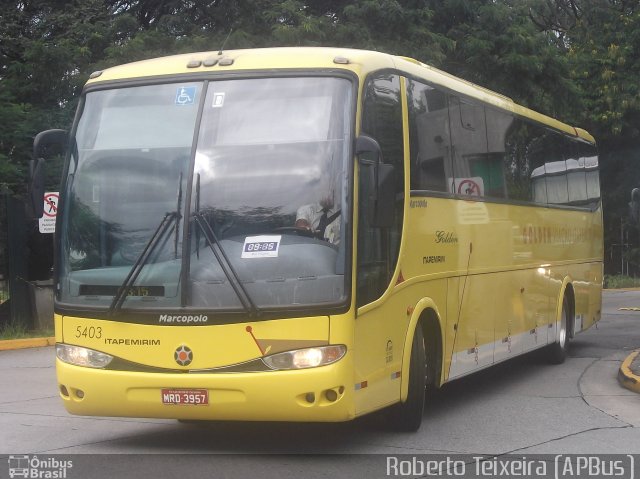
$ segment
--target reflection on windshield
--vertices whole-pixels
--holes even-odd
[[[87,95],[75,138],[77,147],[70,162],[62,229],[59,302],[72,305],[107,309],[115,303],[124,309],[193,307],[225,310],[243,310],[243,296],[256,304],[252,310],[338,304],[345,299],[345,231],[348,218],[348,153],[351,131],[351,84],[345,79],[308,77],[210,82],[206,91],[197,83],[144,86],[92,92]],[[193,216],[197,215],[213,230],[218,248],[235,274],[231,280]],[[165,215],[173,211],[177,215],[171,231],[155,239],[153,252],[142,259],[142,253]],[[201,124],[196,124],[200,103],[205,102]],[[192,146],[195,130],[199,133],[195,152]],[[195,170],[191,176],[189,168],[195,155]],[[184,229],[190,241],[183,244]],[[180,198],[192,198],[189,206]]]
[[[350,86],[347,80],[324,78],[275,78],[211,83],[207,92],[195,162],[196,193],[192,209],[206,218],[250,295],[259,307],[270,307],[338,303],[345,295],[343,234],[345,230],[347,183],[346,178],[350,123]],[[217,261],[197,244],[193,244],[200,256],[191,259],[191,299],[196,307],[239,307],[239,299],[234,294]]]
[[[108,308],[165,215],[172,211],[184,217],[184,204],[180,205],[181,191],[186,191],[186,181],[201,89],[200,85],[173,84],[98,91],[87,94],[75,139],[77,148],[72,156],[67,181],[67,205],[63,213],[61,277],[59,299],[66,303]],[[134,302],[152,306],[154,301],[178,306],[182,248],[182,222],[174,221],[172,234],[163,234],[137,277],[136,288],[128,290],[124,306],[130,308]],[[191,95],[191,103],[181,103],[180,94],[185,92]]]

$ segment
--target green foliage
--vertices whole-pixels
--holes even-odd
[[[640,184],[637,172],[640,153],[640,46],[640,3],[623,0],[321,0],[311,2],[298,0],[0,0],[0,182],[17,194],[24,194],[33,137],[37,132],[50,128],[70,128],[81,89],[91,72],[118,64],[177,53],[228,49],[294,45],[337,46],[377,50],[416,58],[513,98],[524,105],[590,130],[600,142],[606,229],[611,236],[626,213],[629,189]],[[61,167],[59,159],[49,162],[47,189],[56,190]]]
[[[565,118],[567,108],[576,103],[576,91],[569,79],[566,59],[529,18],[529,6],[521,0],[488,1],[484,0],[435,0],[430,2],[435,13],[433,19],[434,31],[449,41],[448,48],[444,52],[446,57],[441,66],[447,71],[511,97],[517,102],[544,113]]]
[[[619,289],[636,288],[640,288],[640,278],[636,278],[622,275],[604,275],[604,287],[607,289]]]
[[[101,1],[53,1],[31,2],[4,0],[2,4],[2,17],[0,23],[0,126],[2,133],[0,140],[0,182],[5,183],[16,194],[24,194],[33,138],[37,132],[50,128],[66,128],[70,123],[80,90],[86,79],[83,69],[102,54],[103,46],[95,40],[100,34],[100,27],[108,18],[108,13]],[[48,187],[55,188],[60,179],[50,179]]]
[[[52,337],[54,336],[54,331],[50,329],[38,330],[32,330],[27,328],[23,323],[17,322],[11,322],[0,325],[0,340],[23,339],[29,338]]]
[[[640,88],[637,81],[640,70],[640,58],[637,53],[640,46],[640,3],[621,0],[559,0],[543,2],[531,0],[532,17],[540,28],[544,29],[550,37],[555,39],[555,46],[565,57],[570,73],[569,78],[579,90],[582,116],[577,117],[583,126],[587,128],[604,144],[614,143],[613,147],[635,145],[640,141]]]

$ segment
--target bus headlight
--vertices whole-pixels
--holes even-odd
[[[270,368],[276,370],[305,369],[328,365],[338,361],[346,354],[346,346],[342,345],[327,346],[301,349],[275,354],[262,358],[265,364]]]
[[[66,363],[67,363],[79,366],[95,368],[105,368],[113,359],[113,357],[107,354],[97,351],[82,347],[64,344],[56,344],[56,354],[57,358]]]

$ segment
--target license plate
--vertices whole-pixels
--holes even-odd
[[[209,404],[209,397],[208,390],[204,389],[162,389],[161,391],[162,403],[166,405],[190,405],[194,406],[207,405]]]

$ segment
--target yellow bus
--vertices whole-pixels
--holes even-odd
[[[588,133],[525,108],[502,96],[411,59],[375,52],[330,48],[276,48],[186,54],[142,61],[95,72],[85,86],[71,132],[45,131],[35,139],[35,153],[64,138],[69,145],[58,213],[55,306],[56,362],[60,396],[70,414],[168,418],[184,420],[344,421],[386,408],[399,429],[416,430],[421,424],[426,394],[450,381],[541,347],[554,363],[564,360],[570,338],[600,320],[603,267],[602,220],[595,142]],[[33,168],[37,182],[42,160]]]

